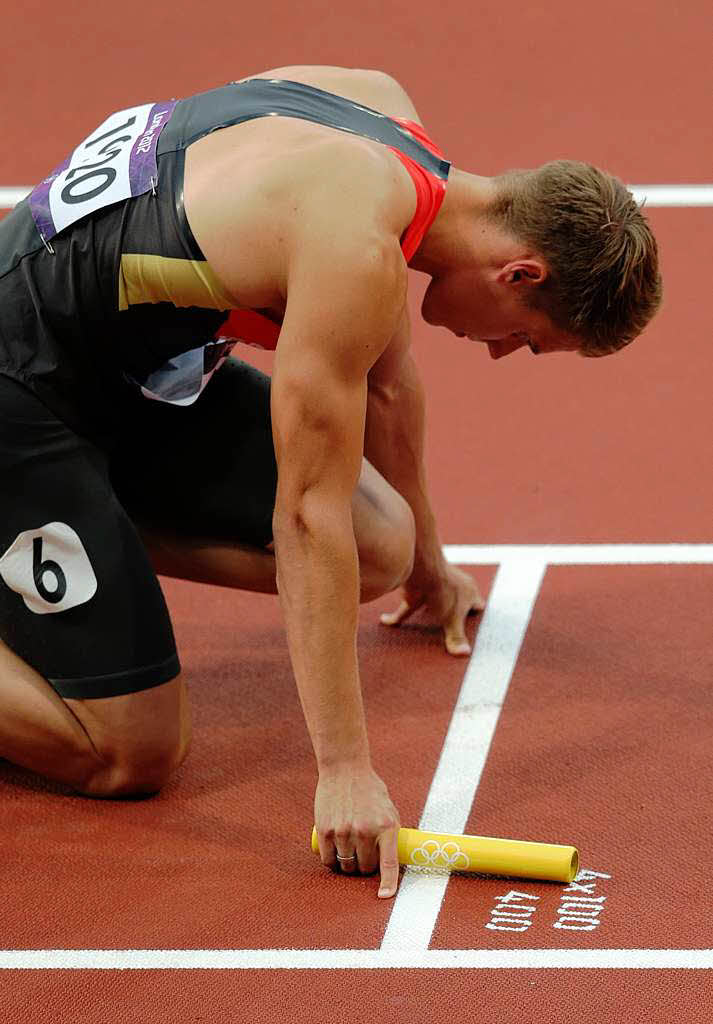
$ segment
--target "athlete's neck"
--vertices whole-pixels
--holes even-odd
[[[414,269],[431,275],[438,274],[446,268],[458,263],[467,264],[478,260],[480,246],[479,237],[486,235],[488,222],[486,212],[494,194],[492,179],[475,175],[452,168],[443,204],[409,265]]]

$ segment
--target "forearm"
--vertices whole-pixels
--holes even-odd
[[[320,771],[336,764],[369,763],[369,752],[358,669],[356,646],[359,598],[358,560],[349,506],[326,505],[312,513],[283,508],[278,495],[274,528],[279,593],[284,614],[291,658],[300,700]]]
[[[405,499],[412,509],[416,527],[415,571],[431,571],[443,559],[435,518],[428,493],[424,457],[425,427],[425,399],[418,373],[409,359],[399,379],[387,385],[378,384],[370,387],[368,399],[365,438],[365,456]]]

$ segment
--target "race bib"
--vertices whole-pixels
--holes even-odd
[[[156,151],[159,137],[178,101],[172,100],[165,103],[141,105],[114,113],[74,150],[66,160],[33,189],[29,197],[31,213],[41,236],[46,243],[61,231],[83,217],[106,206],[146,192],[155,186],[157,171]]]
[[[0,559],[0,577],[9,588],[21,596],[27,608],[35,614],[48,614],[66,611],[90,600],[97,591],[97,579],[81,539],[73,528],[63,522],[51,522],[40,527],[20,533]]]

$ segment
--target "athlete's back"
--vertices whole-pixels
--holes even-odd
[[[363,136],[343,133],[328,125],[278,116],[248,121],[208,135],[191,145],[186,153],[185,200],[188,221],[207,260],[240,305],[267,310],[278,319],[284,312],[284,288],[266,268],[280,268],[284,231],[270,231],[270,226],[282,222],[287,226],[302,191],[316,186],[334,161],[350,165],[352,174],[373,173],[375,184],[381,176],[393,210],[393,224],[397,237],[414,215],[416,195],[408,173],[382,144]],[[420,124],[416,110],[403,89],[389,76],[377,71],[321,66],[287,66],[266,71],[240,81],[275,80],[302,83],[380,112],[387,117]]]
[[[105,373],[135,380],[148,396],[182,403],[194,400],[230,348],[220,338],[257,340],[243,333],[218,334],[231,309],[262,310],[278,323],[285,312],[291,226],[300,221],[303,203],[330,185],[338,199],[327,218],[328,230],[339,230],[341,202],[349,203],[359,191],[378,232],[397,243],[409,228],[412,249],[417,243],[414,211],[422,228],[433,219],[443,194],[449,166],[409,120],[416,113],[395,82],[380,73],[314,68],[287,68],[278,72],[293,79],[273,79],[274,71],[182,100],[134,108],[112,115],[16,209],[0,230],[0,282],[6,311],[0,331],[0,371],[29,383],[63,416],[71,404],[92,390],[87,380]],[[414,182],[419,175],[431,178],[417,204]]]

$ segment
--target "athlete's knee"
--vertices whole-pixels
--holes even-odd
[[[416,532],[413,513],[410,505],[399,494],[392,510],[390,551],[391,589],[395,589],[406,581],[412,573],[414,561]]]
[[[78,791],[84,795],[101,798],[115,798],[155,795],[167,784],[183,761],[188,751],[188,742],[184,744],[163,744],[139,751],[121,751],[109,756],[97,757],[96,761],[89,769]]]
[[[92,742],[93,756],[86,765],[86,772],[78,789],[85,795],[97,797],[127,797],[155,794],[164,787],[185,759],[191,743],[191,728],[184,688],[180,676],[169,684],[131,696],[137,701],[128,711],[98,728],[92,728],[91,711],[86,715],[84,723]]]

